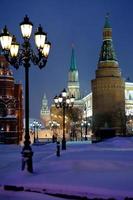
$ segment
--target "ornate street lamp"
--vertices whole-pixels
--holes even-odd
[[[49,121],[49,126],[50,124],[51,129],[53,132],[52,141],[53,143],[57,141],[57,135],[58,137],[57,130],[59,128],[60,124],[58,122],[54,121]]]
[[[33,152],[30,145],[29,124],[29,68],[31,64],[32,63],[38,66],[41,70],[46,64],[50,48],[50,44],[47,40],[47,35],[43,31],[41,25],[39,27],[36,33],[35,34],[35,43],[38,51],[37,56],[34,52],[31,47],[30,40],[30,38],[32,31],[33,24],[30,21],[27,15],[24,18],[24,20],[20,25],[22,36],[24,41],[19,49],[20,45],[16,42],[16,38],[9,33],[7,27],[4,28],[0,36],[0,40],[2,48],[4,52],[4,54],[8,62],[12,65],[17,69],[18,69],[20,65],[23,65],[25,69],[25,137],[24,146],[22,150],[22,170],[24,170],[26,165],[27,166],[27,170],[32,173],[33,172],[33,168],[32,161]]]
[[[82,120],[81,125],[81,139],[82,141],[83,133],[83,127],[85,129],[84,132],[84,137],[85,141],[89,139],[86,138],[90,136],[89,134],[88,136],[88,128],[90,128],[90,123],[86,120]]]
[[[36,121],[35,126],[37,134],[37,143],[39,141],[39,137],[38,134],[39,130],[41,127],[41,123]]]
[[[65,89],[64,89],[59,96],[55,96],[54,101],[57,108],[62,108],[63,112],[63,131],[62,146],[62,150],[66,150],[66,144],[65,129],[65,121],[66,109],[73,106],[74,102],[74,98],[75,99],[73,95],[71,97],[67,96],[67,93]]]

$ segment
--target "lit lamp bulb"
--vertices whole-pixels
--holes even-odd
[[[59,103],[62,103],[63,99],[62,95],[59,95],[58,99]]]
[[[42,31],[44,30],[42,29],[41,25],[39,25],[37,32],[35,34],[35,42],[38,49],[43,49],[44,47],[45,42],[46,38],[46,33]]]
[[[11,57],[17,57],[19,49],[19,45],[16,41],[16,39],[14,35],[13,37],[11,45],[10,50]]]
[[[62,91],[62,97],[66,97],[67,93],[65,89]]]
[[[70,99],[71,103],[74,103],[75,97],[72,95]]]
[[[69,106],[70,103],[70,101],[69,97],[67,97],[66,102]]]
[[[1,44],[3,50],[10,50],[11,45],[12,41],[12,37],[10,33],[8,31],[7,27],[5,26],[0,36],[0,40]]]
[[[50,41],[49,43],[48,41],[46,44],[45,42],[42,52],[43,56],[47,58],[48,57],[51,45]]]
[[[33,22],[30,22],[28,17],[27,14],[24,18],[24,21],[20,23],[20,26],[23,38],[24,38],[27,39],[25,38],[29,39],[31,35],[32,31],[33,24],[31,23]]]
[[[58,97],[56,96],[55,95],[54,100],[55,104],[58,104]]]

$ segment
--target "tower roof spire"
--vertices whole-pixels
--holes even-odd
[[[77,70],[76,64],[76,60],[74,48],[74,45],[72,43],[72,49],[71,60],[70,67],[70,71],[74,71]]]
[[[103,32],[103,40],[112,40],[112,27],[110,26],[109,17],[109,13],[107,13],[105,17],[105,20]]]
[[[109,13],[107,13],[105,19],[104,29],[105,28],[111,28],[109,20]]]
[[[112,36],[112,29],[109,22],[109,14],[107,14],[105,18],[105,22],[103,32],[103,43],[101,49],[99,60],[99,64],[101,65],[101,62],[108,62],[108,64],[111,60],[111,62],[115,62],[116,64],[117,60],[116,55],[113,47]]]

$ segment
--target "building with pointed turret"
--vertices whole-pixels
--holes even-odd
[[[48,107],[48,101],[45,93],[42,100],[42,104],[40,113],[40,117],[43,123],[46,127],[49,125],[50,117],[50,111]]]
[[[18,83],[15,83],[12,71],[9,68],[7,61],[6,61],[4,56],[1,55],[0,58],[0,142],[3,143],[17,143],[17,144],[22,140],[23,128],[23,115],[22,96],[22,85]]]
[[[72,46],[71,60],[70,65],[69,71],[68,74],[67,91],[69,95],[70,96],[74,95],[75,99],[74,106],[79,107],[83,107],[83,102],[81,97],[80,86],[79,78],[79,74],[76,61],[76,58],[74,46]]]
[[[76,100],[77,100],[81,99],[80,90],[79,75],[76,63],[76,60],[74,48],[73,46],[72,49],[71,60],[70,67],[68,75],[68,92],[70,96],[73,95],[74,95],[75,99]]]
[[[125,121],[125,83],[121,75],[121,73],[116,55],[113,47],[112,36],[112,29],[109,23],[108,15],[107,17],[106,15],[105,26],[104,24],[103,35],[103,41],[102,45],[97,69],[96,70],[96,76],[94,80],[92,80],[92,90],[93,122],[93,132],[96,133],[102,129],[104,129],[104,128],[106,124],[106,128],[114,130],[115,134],[116,134],[120,135],[125,133],[125,125],[124,127]]]

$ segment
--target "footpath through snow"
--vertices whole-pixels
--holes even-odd
[[[2,189],[6,185],[14,185],[18,187],[22,185],[23,189],[20,193],[24,195],[24,190],[31,191],[30,194],[33,200],[36,199],[34,195],[35,193],[40,195],[43,194],[57,194],[55,193],[66,195],[66,199],[75,198],[82,197],[82,199],[88,198],[99,198],[104,199],[113,198],[122,200],[126,197],[133,198],[133,137],[123,138],[116,137],[99,143],[93,144],[88,143],[90,142],[67,142],[67,151],[61,151],[61,156],[59,157],[56,156],[56,144],[50,144],[38,146],[33,145],[32,148],[34,152],[33,160],[34,172],[33,174],[29,174],[29,173],[25,171],[23,172],[20,170],[21,166],[21,147],[14,145],[0,145],[1,164],[0,165],[0,185],[1,183],[0,197],[5,194],[4,191],[5,191],[7,195],[7,191]],[[47,197],[43,199],[52,198],[56,200],[56,197]],[[5,200],[4,196],[2,200]]]

